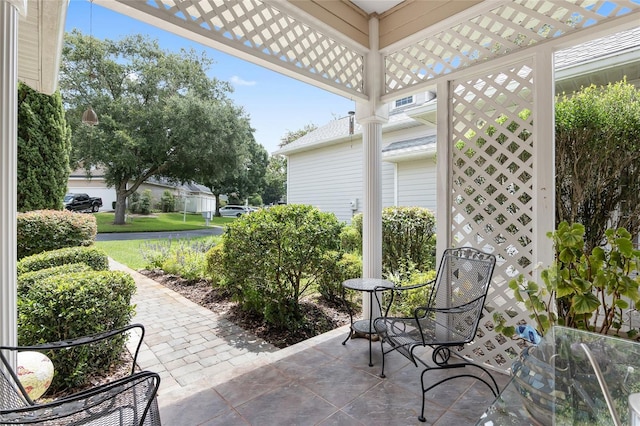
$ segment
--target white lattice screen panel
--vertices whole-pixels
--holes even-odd
[[[362,54],[336,41],[324,34],[298,21],[269,4],[256,0],[161,0],[131,1],[117,0],[144,12],[176,24],[194,33],[224,44],[305,75],[310,78],[363,97],[364,89],[364,58]]]
[[[640,0],[516,0],[512,1],[490,2],[487,10],[464,22],[460,22],[446,30],[432,35],[386,56],[385,94],[392,93],[424,81],[462,69],[481,61],[500,56],[545,40],[555,38],[631,12],[640,9]]]
[[[505,339],[493,332],[492,311],[509,312],[510,321],[514,324],[520,320],[529,320],[524,308],[514,300],[507,282],[519,274],[528,274],[532,271],[534,214],[533,179],[533,146],[535,139],[533,132],[533,68],[529,61],[487,75],[452,82],[451,106],[452,110],[451,150],[452,190],[450,202],[452,215],[451,240],[455,246],[472,246],[493,254],[498,258],[492,286],[487,300],[485,315],[471,356],[475,359],[505,369],[510,367],[512,356],[520,352],[513,340]]]

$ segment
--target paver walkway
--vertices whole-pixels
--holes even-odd
[[[159,401],[162,411],[162,405],[192,393],[191,385],[207,377],[217,377],[243,364],[261,365],[266,354],[278,351],[276,347],[260,339],[213,312],[193,302],[149,278],[117,262],[110,260],[110,269],[126,271],[132,275],[137,285],[137,291],[132,301],[136,306],[136,313],[133,321],[144,325],[146,332],[137,362],[141,369],[157,372],[161,377],[161,384],[159,392]]]

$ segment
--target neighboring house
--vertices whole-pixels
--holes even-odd
[[[163,193],[168,189],[176,199],[175,208],[179,211],[184,211],[192,213],[200,213],[206,211],[215,211],[215,198],[209,189],[199,184],[189,183],[184,185],[173,183],[165,179],[151,178],[140,186],[136,192],[141,194],[146,190],[150,190],[152,194],[152,206],[159,205]],[[89,177],[84,169],[79,169],[72,172],[69,177],[67,193],[82,192],[94,197],[101,197],[103,201],[102,211],[108,211],[113,210],[113,204],[116,200],[116,193],[114,188],[108,188],[104,180],[104,176],[100,170],[92,170]]]
[[[353,215],[362,211],[363,178],[362,130],[351,115],[330,122],[275,152],[288,158],[287,185],[287,202],[294,204],[311,204],[323,211],[332,212],[342,221],[349,223]],[[383,206],[416,206],[429,208],[436,214],[436,104],[435,93],[425,92],[399,99],[389,105],[389,121],[383,125],[382,156],[382,196]],[[556,93],[569,93],[591,84],[601,85],[622,80],[625,76],[628,82],[640,87],[640,27],[560,51],[555,54],[556,80]]]

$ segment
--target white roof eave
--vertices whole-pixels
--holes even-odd
[[[57,88],[62,46],[64,41],[64,30],[69,0],[27,0],[26,17],[21,17],[18,23],[18,79],[38,91],[47,94],[53,94]]]

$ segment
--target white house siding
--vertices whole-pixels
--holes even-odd
[[[361,140],[355,140],[314,150],[298,153],[289,157],[288,164],[288,174],[287,203],[292,204],[310,204],[326,212],[333,212],[340,221],[350,223],[353,214],[362,211],[362,145]],[[350,202],[356,200],[356,211],[352,211]]]
[[[417,160],[402,162],[398,162],[398,206],[413,206],[424,207],[436,212],[436,165],[434,156]]]
[[[395,170],[396,166],[392,163],[384,162],[382,164],[382,207],[389,207],[395,205],[396,186],[396,174]]]

